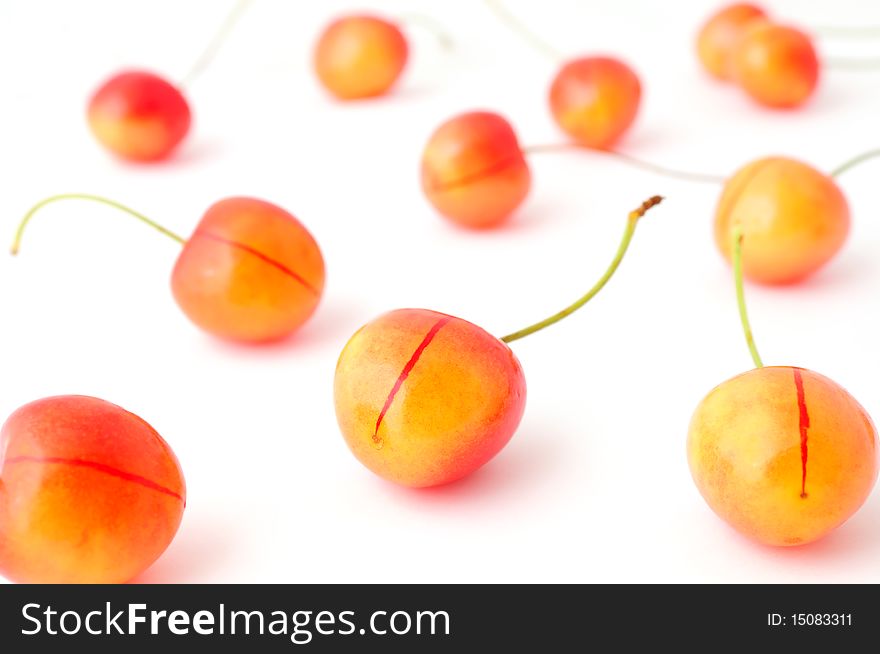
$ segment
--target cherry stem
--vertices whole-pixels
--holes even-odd
[[[813,26],[812,31],[817,35],[829,37],[856,38],[870,38],[880,36],[880,26],[876,25],[862,26],[836,26],[827,25],[823,26]]]
[[[12,255],[17,255],[24,232],[28,224],[35,213],[48,204],[61,200],[76,199],[94,201],[118,209],[131,215],[181,244],[185,244],[186,240],[177,234],[162,226],[140,213],[126,206],[112,200],[99,196],[88,194],[59,194],[47,198],[34,205],[24,216],[18,227],[11,250]]]
[[[743,234],[740,226],[736,226],[733,231],[732,241],[733,263],[734,276],[739,314],[747,345],[756,368],[762,368],[764,365],[759,354],[755,343],[751,326],[748,317],[745,299],[742,266],[742,254]]]
[[[721,184],[726,183],[726,178],[719,175],[677,170],[646,161],[618,151],[590,148],[571,142],[544,144],[529,146],[520,149],[524,155],[573,150],[579,151],[596,152],[614,157],[631,165],[669,177],[704,183]]]
[[[424,29],[432,34],[438,43],[444,50],[451,51],[454,47],[454,41],[441,23],[433,18],[424,14],[412,12],[408,12],[398,15],[398,20],[404,23],[415,25]]]
[[[214,36],[205,49],[178,85],[182,88],[193,82],[210,64],[238,22],[252,2],[252,0],[238,0],[229,13]]]
[[[614,274],[622,261],[631,241],[638,223],[647,211],[661,202],[663,198],[659,196],[653,196],[647,200],[638,208],[630,213],[627,220],[627,225],[615,256],[605,272],[590,290],[583,296],[566,308],[537,323],[503,337],[499,339],[507,344],[539,331],[565,318],[585,305],[601,291]]]
[[[824,64],[833,69],[857,71],[875,71],[880,69],[880,58],[825,58]]]
[[[863,162],[880,156],[880,147],[863,153],[849,160],[835,168],[830,173],[831,177],[835,178],[850,169],[857,166]]]
[[[500,2],[500,0],[485,0],[485,3],[498,19],[527,42],[535,49],[556,60],[563,60],[565,56],[538,36]]]

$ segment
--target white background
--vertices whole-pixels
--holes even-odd
[[[196,116],[192,135],[174,161],[148,167],[115,162],[92,141],[83,118],[87,99],[98,83],[124,66],[146,66],[178,80],[197,57],[233,3],[2,0],[0,15],[0,236],[11,239],[19,216],[49,193],[77,191],[110,195],[186,235],[211,203],[227,195],[254,194],[290,209],[312,230],[327,257],[328,287],[317,316],[289,342],[263,348],[227,345],[195,330],[175,305],[167,283],[179,246],[118,212],[84,203],[57,204],[36,218],[17,259],[0,255],[0,416],[38,397],[64,393],[92,394],[117,403],[147,419],[174,447],[187,477],[189,499],[181,531],[166,553],[139,582],[503,582],[880,581],[880,491],[844,527],[816,545],[777,550],[747,542],[712,514],[690,480],[684,446],[690,413],[713,386],[751,366],[738,324],[730,273],[711,242],[711,222],[719,187],[657,177],[594,153],[535,155],[533,193],[508,228],[484,233],[463,232],[437,217],[418,190],[418,164],[422,146],[435,126],[458,111],[493,108],[510,118],[525,145],[560,140],[546,105],[546,89],[557,64],[510,33],[479,1],[373,2],[372,7],[389,15],[420,9],[445,24],[457,45],[449,55],[421,28],[411,26],[412,62],[394,95],[378,100],[340,105],[320,90],[310,70],[311,47],[323,24],[350,3],[256,0],[210,68],[187,91]],[[604,269],[618,242],[627,212],[655,192],[668,197],[643,223],[620,273],[596,301],[561,325],[513,345],[530,383],[527,411],[518,433],[498,457],[472,477],[448,487],[419,491],[399,489],[373,476],[350,455],[336,427],[332,401],[333,368],[341,347],[358,326],[385,310],[416,305],[458,315],[501,335],[543,317],[578,297]],[[825,170],[880,142],[880,72],[828,71],[812,104],[795,112],[774,112],[752,105],[739,90],[712,82],[697,68],[693,35],[715,3],[621,0],[510,2],[508,6],[565,53],[612,53],[632,62],[644,84],[643,111],[620,149],[671,166],[725,175],[752,159],[771,154],[795,155]],[[851,240],[831,266],[797,288],[748,288],[755,333],[766,362],[806,366],[836,379],[880,418],[877,378],[880,277],[877,160],[840,178],[855,216]],[[880,7],[870,1],[766,3],[776,15],[803,25],[880,23]],[[822,55],[880,56],[880,39],[820,41]]]

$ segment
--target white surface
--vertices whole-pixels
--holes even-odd
[[[105,76],[127,65],[147,66],[175,78],[184,74],[232,4],[228,2],[82,2],[6,0],[0,6],[0,180],[0,236],[11,239],[17,219],[39,198],[62,191],[93,191],[127,203],[185,234],[211,202],[232,194],[255,194],[290,209],[313,231],[327,257],[328,287],[318,314],[291,342],[266,348],[227,346],[195,330],[174,304],[167,283],[178,246],[114,210],[82,203],[57,204],[35,219],[18,259],[0,255],[0,416],[38,397],[62,393],[92,394],[119,403],[152,423],[179,454],[188,484],[188,508],[175,543],[141,580],[179,582],[506,581],[880,581],[880,490],[847,525],[819,544],[784,551],[746,542],[711,513],[690,480],[683,447],[691,411],[711,387],[751,366],[739,329],[730,274],[711,241],[711,219],[719,188],[658,177],[590,153],[534,156],[534,192],[509,228],[480,235],[457,230],[435,215],[418,188],[418,160],[426,137],[439,122],[462,110],[490,107],[510,117],[525,145],[560,140],[544,98],[555,64],[522,42],[473,0],[372,3],[386,13],[419,9],[448,25],[458,49],[449,56],[418,26],[410,30],[414,57],[397,93],[379,101],[336,104],[319,90],[309,68],[312,43],[323,23],[350,3],[257,0],[209,69],[188,89],[197,122],[178,159],[158,167],[125,165],[111,159],[92,142],[83,117],[86,98]],[[453,313],[501,335],[544,316],[579,296],[604,269],[617,244],[627,211],[655,192],[668,199],[645,220],[617,277],[592,305],[554,328],[515,344],[529,383],[528,407],[519,432],[495,460],[463,483],[427,491],[401,490],[373,476],[350,455],[335,427],[331,381],[338,351],[357,326],[388,309],[417,306]],[[879,143],[880,73],[828,73],[814,102],[801,111],[780,114],[755,107],[736,89],[711,82],[699,71],[691,45],[696,29],[715,3],[622,0],[535,2],[509,0],[508,5],[563,51],[615,53],[632,62],[645,84],[643,111],[621,149],[658,163],[725,174],[751,159],[774,153],[799,156],[826,170]],[[836,261],[807,284],[785,289],[748,288],[757,341],[767,362],[807,366],[838,380],[880,418],[877,381],[880,267],[876,182],[880,161],[840,178],[855,215],[851,241]],[[880,24],[880,7],[858,0],[828,2],[768,2],[776,14],[804,24]],[[880,40],[822,42],[826,53],[880,55]]]

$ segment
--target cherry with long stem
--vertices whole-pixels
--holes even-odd
[[[617,251],[611,263],[601,277],[588,292],[566,308],[536,323],[500,338],[504,343],[510,343],[537,332],[564,319],[585,305],[602,290],[617,270],[627,251],[638,223],[648,210],[660,203],[663,198],[659,196],[653,196],[629,214],[625,230]]]
[[[643,160],[628,154],[613,150],[589,148],[572,142],[555,143],[534,145],[521,148],[523,155],[555,152],[574,151],[598,152],[620,160],[636,167],[669,177],[696,182],[716,184],[722,184],[726,182],[726,177],[712,174],[678,170]]]
[[[59,194],[47,198],[37,203],[25,214],[17,229],[11,251],[14,256],[18,254],[24,233],[34,214],[47,205],[62,200],[74,199],[91,201],[115,208],[131,215],[161,233],[182,245],[186,243],[186,239],[161,225],[139,212],[127,206],[104,197],[88,194]]]

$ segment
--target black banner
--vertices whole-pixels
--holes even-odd
[[[311,586],[275,585],[131,586],[7,586],[0,588],[0,641],[4,652],[48,652],[86,649],[90,652],[119,652],[129,646],[161,647],[160,652],[225,651],[270,652],[301,651],[316,652],[453,652],[491,645],[491,651],[573,651],[608,644],[629,650],[648,641],[678,649],[710,651],[732,647],[797,646],[799,652],[828,647],[843,648],[878,641],[877,587],[804,585],[784,586],[589,586],[333,585]]]

